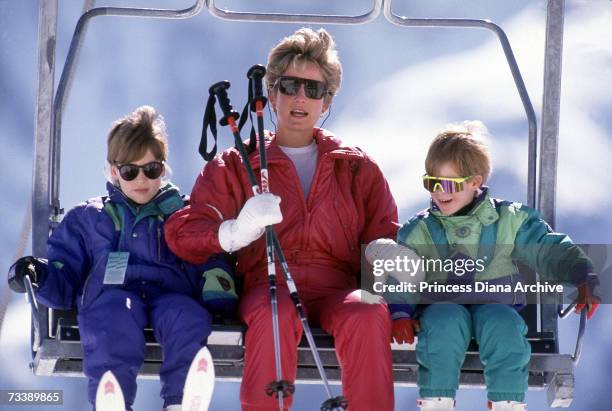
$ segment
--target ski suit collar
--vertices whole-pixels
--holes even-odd
[[[477,197],[474,206],[467,214],[460,216],[450,215],[452,216],[443,215],[439,210],[435,203],[431,200],[430,213],[440,219],[457,219],[464,218],[469,219],[475,217],[485,226],[496,222],[499,218],[499,214],[496,209],[494,201],[488,194],[489,189],[486,185],[481,188],[481,192]]]
[[[125,205],[134,215],[139,217],[139,219],[147,215],[158,215],[167,216],[173,213],[183,207],[184,203],[177,186],[169,182],[165,185],[161,187],[157,194],[147,204],[141,205],[137,205],[124,194],[119,187],[107,181],[108,199],[115,203]]]
[[[366,158],[363,152],[358,149],[344,145],[340,139],[327,130],[318,128],[313,128],[313,137],[317,146],[318,157],[338,158],[345,159],[362,160]],[[284,162],[291,161],[287,155],[280,149],[275,134],[267,130],[265,136],[266,158],[268,163]],[[249,155],[249,160],[254,170],[260,169],[259,161],[260,157],[259,152],[259,141],[256,150]]]

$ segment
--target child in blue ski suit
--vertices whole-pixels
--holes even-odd
[[[465,287],[479,282],[499,286],[514,286],[522,277],[513,261],[521,261],[548,279],[555,279],[557,283],[571,283],[579,288],[579,302],[586,303],[589,319],[600,304],[594,294],[598,281],[591,262],[566,235],[554,232],[535,210],[521,204],[491,198],[484,184],[490,172],[491,162],[487,149],[478,137],[487,130],[481,122],[466,122],[461,125],[453,125],[442,131],[431,144],[425,163],[427,173],[423,178],[425,188],[431,193],[431,207],[405,223],[398,233],[397,242],[402,248],[383,240],[372,242],[366,250],[367,260],[386,259],[392,260],[398,255],[410,255],[423,261],[470,259],[477,262],[470,270],[452,271],[436,268],[426,270],[427,284],[440,283]],[[488,410],[518,411],[526,409],[524,398],[528,385],[528,366],[531,352],[526,336],[527,326],[517,310],[526,304],[525,295],[518,292],[460,292],[453,294],[420,293],[420,301],[449,303],[414,306],[414,295],[389,293],[387,297],[393,320],[393,336],[397,342],[413,342],[414,334],[418,330],[416,353],[419,366],[418,383],[421,399],[416,402],[422,410],[452,410],[461,369],[472,336],[478,342],[488,394]],[[391,272],[391,277],[402,277]],[[579,304],[576,311],[585,307]]]
[[[9,272],[9,284],[16,292],[24,292],[24,275],[29,274],[35,287],[37,299],[46,305],[58,309],[69,309],[76,305],[83,353],[83,370],[89,381],[89,400],[94,404],[98,382],[106,371],[111,370],[121,386],[127,409],[131,409],[136,393],[136,379],[145,354],[144,326],[151,325],[162,348],[163,359],[160,374],[165,409],[180,409],[185,379],[192,360],[200,348],[205,345],[211,330],[211,315],[200,303],[203,292],[203,270],[214,271],[216,277],[225,276],[233,283],[229,275],[230,269],[219,260],[206,267],[190,265],[177,258],[167,247],[164,237],[164,221],[185,203],[177,187],[162,180],[165,174],[168,146],[164,121],[152,107],[144,106],[114,124],[109,134],[107,159],[110,167],[110,181],[107,185],[108,195],[91,199],[70,210],[48,240],[47,260],[27,256],[17,261]],[[230,305],[236,294],[230,290],[228,300]],[[208,291],[214,294],[215,288],[207,283]]]

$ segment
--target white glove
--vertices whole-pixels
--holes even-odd
[[[229,253],[243,248],[263,235],[266,226],[280,223],[283,219],[280,207],[281,197],[268,193],[263,193],[248,199],[242,208],[237,218],[225,221],[220,225],[218,235],[219,242],[222,248]]]
[[[374,275],[385,282],[389,274],[400,282],[415,283],[419,283],[425,279],[424,261],[411,249],[398,244],[393,240],[382,238],[370,242],[366,248],[365,253],[366,260],[374,267]]]

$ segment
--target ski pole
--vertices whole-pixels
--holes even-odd
[[[275,355],[276,381],[272,381],[267,387],[266,392],[269,396],[277,395],[280,411],[284,411],[284,397],[292,395],[295,389],[293,383],[282,379],[282,372],[280,352],[280,339],[278,313],[278,303],[276,277],[273,244],[271,234],[271,226],[266,226],[266,235],[269,289],[270,291],[272,314],[273,334]],[[239,151],[245,165],[254,196],[259,194],[259,187],[255,175],[249,162],[247,154],[241,139],[236,121],[239,115],[232,107],[229,99],[227,95],[227,90],[230,86],[229,81],[222,81],[212,85],[209,90],[209,93],[214,94],[217,98],[222,109],[224,117],[219,120],[221,125],[229,125],[235,138],[235,144]]]
[[[309,325],[294,281],[291,275],[285,259],[281,257],[280,261],[284,271],[291,298],[293,301],[301,321],[303,329],[326,392],[328,399],[320,409],[325,410],[343,409],[347,406],[347,402],[345,398],[341,396],[333,398],[327,377],[324,369]],[[247,77],[250,81],[250,85],[252,98],[250,105],[251,110],[256,112],[260,160],[261,178],[261,186],[262,192],[269,192],[269,184],[266,155],[264,137],[264,128],[263,109],[267,101],[266,97],[263,94],[263,78],[265,74],[265,68],[261,65],[253,65],[247,73]],[[276,236],[271,237],[274,247],[280,250],[280,245]],[[272,234],[271,227],[267,227],[266,234]],[[268,247],[273,246],[268,242]],[[271,250],[273,256],[274,250]]]
[[[266,249],[270,290],[273,306],[273,315],[277,317],[273,324],[273,330],[275,333],[275,345],[279,340],[276,335],[279,334],[278,322],[277,299],[276,272],[274,246],[272,226],[267,226],[265,230],[266,242]],[[255,87],[249,91],[254,91],[252,102],[248,102],[247,105],[251,104],[250,111],[256,111],[258,118],[263,121],[263,108],[267,101],[263,94],[261,87],[261,78],[265,73],[265,68],[260,65],[252,67],[247,74],[247,78],[251,75],[259,78],[259,89]],[[259,138],[260,148],[260,184],[262,193],[269,193],[269,183],[265,147],[262,146],[264,137],[260,130]],[[275,346],[277,377],[280,381],[275,381],[268,386],[267,392],[269,396],[275,392],[284,392],[285,388],[291,386],[291,392],[294,392],[294,385],[287,381],[281,379],[280,362],[280,348]],[[239,139],[244,151],[244,145],[239,137]],[[256,84],[252,81],[249,83],[254,85]]]

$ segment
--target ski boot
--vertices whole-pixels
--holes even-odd
[[[450,411],[454,410],[455,402],[454,398],[442,397],[427,397],[422,399],[417,399],[417,405],[421,411]]]
[[[514,401],[490,401],[490,399],[487,403],[487,409],[493,411],[523,411],[527,410],[527,404]]]

